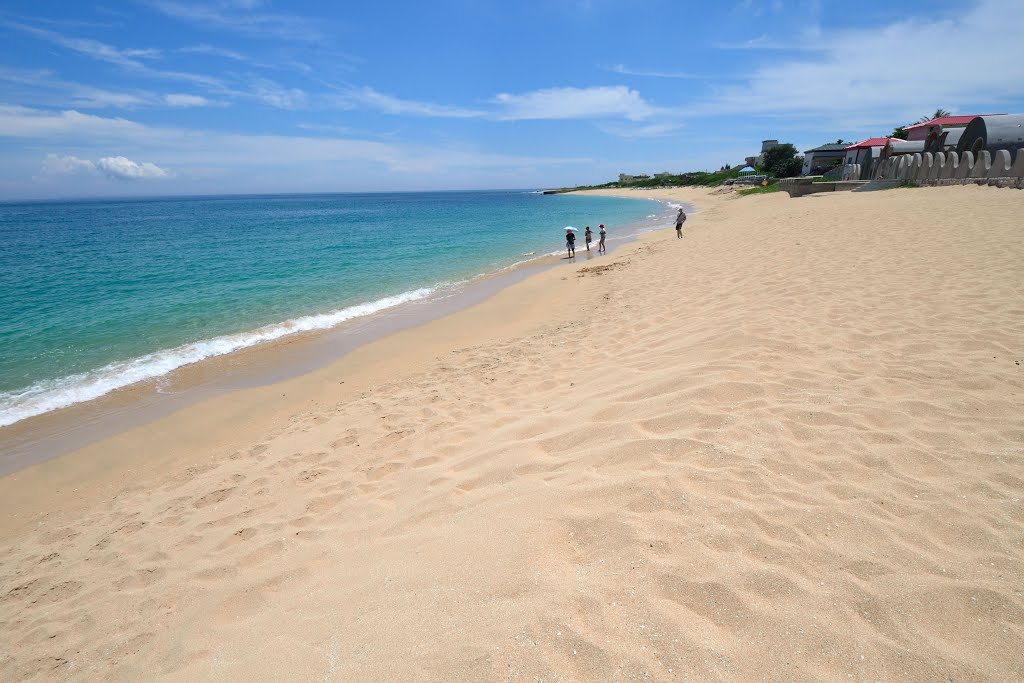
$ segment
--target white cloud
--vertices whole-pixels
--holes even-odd
[[[43,159],[41,171],[42,177],[65,176],[79,174],[95,175],[100,172],[112,180],[142,180],[171,178],[172,174],[152,163],[146,162],[139,163],[122,156],[100,158],[97,162],[71,155],[61,156],[51,153]]]
[[[85,108],[124,108],[128,109],[150,104],[151,98],[147,93],[116,92],[88,86],[75,85],[72,89],[70,100],[73,105]]]
[[[165,94],[164,99],[165,103],[174,107],[199,107],[212,105],[211,101],[204,97],[191,94],[180,94],[174,93],[172,94]]]
[[[1024,61],[1020,57],[1020,37],[1024,32],[1024,7],[1019,0],[977,0],[968,7],[958,6],[950,16],[914,17],[880,27],[822,31],[816,28],[805,33],[805,46],[820,51],[813,59],[774,60],[757,69],[745,84],[720,88],[709,98],[689,110],[689,114],[711,116],[738,114],[816,119],[828,125],[890,126],[912,120],[940,106],[962,114],[964,106],[988,108],[1024,95]]]
[[[210,56],[214,56],[241,62],[247,62],[251,61],[248,57],[236,51],[206,44],[197,45],[180,48],[177,51],[181,53],[192,54],[200,54]]]
[[[154,48],[138,49],[121,49],[96,40],[65,36],[55,32],[15,22],[0,19],[0,24],[10,27],[97,60],[117,65],[127,70],[163,79],[186,81],[209,88],[223,89],[223,83],[218,79],[207,75],[168,70],[154,69],[143,63],[137,58],[153,58],[161,56],[160,50]]]
[[[70,182],[58,190],[48,181],[49,193],[110,192],[95,182],[102,179],[148,179],[166,181],[161,190],[217,191],[208,185],[196,184],[199,177],[219,177],[217,188],[236,191],[309,189],[315,185],[301,185],[303,177],[316,176],[316,189],[480,186],[481,178],[503,178],[525,187],[524,179],[536,176],[537,170],[580,166],[590,169],[594,160],[585,158],[492,153],[467,146],[448,144],[439,147],[414,143],[352,139],[338,136],[226,134],[214,131],[148,126],[129,120],[88,115],[77,112],[49,112],[20,107],[0,106],[0,139],[13,137],[33,141],[23,149],[29,154],[41,143],[73,146],[78,162],[66,157],[47,157],[43,166],[54,171],[46,177],[53,179],[59,170],[80,169],[81,173],[63,173],[68,180],[87,175],[94,177],[91,185]],[[18,175],[16,169],[25,165],[24,156],[11,155],[0,173],[0,181],[24,181],[29,174]],[[106,151],[116,145],[126,156],[110,156]],[[160,159],[159,165],[132,161],[132,159]],[[96,168],[89,173],[89,162]]]
[[[608,68],[609,71],[624,75],[677,79],[699,79],[712,78],[712,76],[693,74],[688,72],[672,71],[660,71],[636,69],[630,68],[623,64],[617,64]]]
[[[290,110],[304,108],[307,102],[306,92],[296,88],[286,88],[268,79],[254,79],[251,85],[251,94],[260,101],[273,107]]]
[[[671,134],[683,127],[681,123],[657,123],[641,126],[626,126],[598,125],[597,128],[603,132],[630,140],[661,137]]]
[[[70,37],[49,30],[43,29],[12,21],[2,21],[4,25],[53,43],[95,59],[115,64],[124,67],[140,69],[145,66],[135,58],[142,58],[159,56],[159,51],[154,49],[134,49],[122,50],[96,40]]]
[[[97,141],[151,138],[154,130],[135,122],[120,118],[101,117],[72,110],[57,112],[47,111],[11,105],[0,105],[0,138],[24,138],[48,140],[72,138],[76,139],[92,139]]]
[[[50,152],[45,158],[42,164],[41,174],[45,176],[68,175],[80,172],[96,172],[96,166],[92,161],[72,156],[59,156]]]
[[[156,9],[170,17],[196,24],[206,29],[213,27],[254,36],[268,36],[297,41],[318,42],[323,38],[313,21],[299,16],[277,13],[252,13],[248,11],[263,3],[242,1],[233,3],[235,8],[226,3],[221,5],[178,2],[171,0],[154,0],[151,4]]]
[[[544,89],[521,94],[499,94],[493,100],[500,108],[497,118],[504,120],[551,119],[624,118],[634,121],[642,120],[657,114],[660,110],[643,99],[638,92],[623,86],[603,86],[586,88],[565,87]]]
[[[397,98],[377,91],[368,87],[347,91],[331,99],[335,104],[344,108],[351,108],[357,105],[363,105],[389,114],[400,115],[414,115],[432,117],[471,118],[480,117],[486,115],[483,111]]]
[[[110,178],[118,180],[131,180],[167,178],[171,176],[169,172],[149,162],[138,163],[122,156],[115,157],[105,157],[96,162],[96,168],[104,173]]]

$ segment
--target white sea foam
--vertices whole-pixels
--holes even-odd
[[[131,360],[115,362],[93,371],[35,383],[23,391],[0,393],[0,428],[24,419],[97,398],[122,387],[163,376],[180,367],[301,332],[329,329],[347,320],[372,314],[405,303],[425,298],[435,290],[429,288],[421,288],[396,295],[326,313],[306,316],[259,328],[252,331],[222,336],[148,354]]]

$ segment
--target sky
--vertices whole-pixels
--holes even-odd
[[[305,0],[6,0],[0,8],[0,200],[75,197],[559,187],[612,181],[620,174],[713,170],[757,153],[764,138],[793,143],[801,150],[841,139],[853,141],[887,133],[940,107],[959,114],[1024,112],[1024,0],[862,0],[852,3],[823,0],[724,0],[719,2],[592,0],[321,2]]]

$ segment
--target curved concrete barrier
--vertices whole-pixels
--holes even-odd
[[[956,177],[958,179],[964,179],[970,177],[974,164],[974,154],[968,150],[961,153],[958,171]]]
[[[1009,150],[1002,149],[995,152],[992,159],[992,164],[988,174],[988,178],[998,178],[1009,177],[1011,174],[1012,164]]]
[[[973,167],[970,174],[970,178],[987,178],[992,165],[991,160],[991,154],[986,150],[982,150],[977,156]]]
[[[932,165],[929,171],[928,178],[930,180],[936,180],[942,177],[945,165],[946,156],[944,152],[939,152],[933,155]]]
[[[933,171],[934,163],[934,155],[930,152],[924,152],[921,156],[921,165],[918,172],[918,179],[922,180],[926,180],[930,178]]]
[[[947,159],[945,169],[944,167],[942,178],[945,179],[953,179],[957,177],[960,157],[955,151],[953,151],[946,154]]]
[[[1011,169],[1011,175],[1021,178],[1024,178],[1024,148],[1017,151],[1014,163]]]
[[[910,159],[906,156],[899,157],[895,177],[898,180],[903,181],[907,180],[908,169]]]

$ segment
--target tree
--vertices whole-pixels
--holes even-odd
[[[930,116],[926,116],[922,117],[914,123],[924,123],[928,121],[946,116],[950,116],[951,112],[941,108],[939,108]]]
[[[785,143],[768,150],[764,154],[763,166],[767,173],[779,178],[793,177],[799,175],[802,169],[803,161],[802,157],[796,157],[797,151],[793,144]]]
[[[904,126],[900,126],[895,128],[889,136],[890,137],[905,140],[908,138],[908,134]]]
[[[845,141],[841,138],[840,138],[833,144],[844,144]]]

